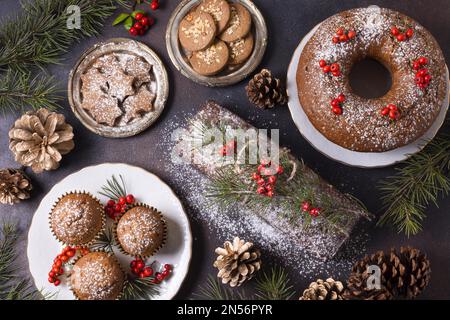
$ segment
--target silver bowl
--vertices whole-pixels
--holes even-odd
[[[169,89],[168,75],[162,62],[155,52],[143,43],[124,38],[114,38],[105,42],[101,42],[84,52],[69,74],[68,89],[68,95],[70,106],[76,117],[80,120],[83,125],[91,131],[101,136],[112,138],[121,138],[133,136],[143,131],[153,124],[158,119],[164,108],[168,97]],[[97,59],[102,56],[113,52],[134,54],[143,58],[152,66],[152,81],[149,85],[150,89],[157,95],[154,104],[154,110],[145,114],[139,119],[137,119],[126,125],[111,127],[97,123],[81,106],[82,97],[81,92],[81,75],[90,68]]]
[[[232,85],[241,81],[253,72],[260,64],[267,46],[268,36],[267,27],[264,18],[259,10],[251,0],[233,0],[229,2],[239,3],[248,9],[252,18],[252,31],[255,38],[255,44],[252,54],[244,64],[234,67],[226,69],[217,75],[213,76],[203,76],[194,71],[187,60],[186,56],[186,52],[181,46],[178,39],[178,31],[181,20],[193,9],[200,4],[201,0],[183,0],[177,7],[173,13],[169,21],[166,32],[166,44],[170,59],[176,68],[186,77],[200,84],[212,87]]]

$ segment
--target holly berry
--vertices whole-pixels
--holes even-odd
[[[420,69],[421,65],[419,61],[417,61],[413,63],[413,69],[416,70]]]
[[[61,282],[59,279],[57,279],[54,281],[54,285],[56,286],[59,286]]]
[[[282,174],[284,171],[283,167],[281,165],[277,167],[277,174]]]
[[[322,69],[324,73],[329,73],[331,71],[331,67],[329,65],[325,65],[327,66],[323,67],[323,69]]]
[[[390,110],[389,109],[388,107],[384,107],[381,111],[382,112],[380,112],[382,116],[384,116],[388,115]]]
[[[252,179],[256,181],[257,181],[262,178],[261,177],[258,173],[257,173],[253,173],[252,175]]]
[[[115,205],[115,201],[114,200],[110,200],[107,202],[107,206],[109,207],[113,207]]]
[[[348,41],[348,36],[344,34],[343,36],[342,34],[339,38],[339,41],[342,42],[344,42]]]
[[[166,264],[163,266],[164,270],[171,270],[172,268],[173,267],[169,264]]]
[[[405,41],[406,39],[406,35],[404,34],[401,34],[397,35],[397,40],[401,42]]]
[[[405,34],[407,38],[411,38],[412,37],[414,33],[413,29],[409,28],[406,32]]]
[[[342,108],[338,106],[339,107],[334,107],[332,108],[332,112],[337,115],[341,115],[343,112]]]
[[[257,180],[257,184],[261,186],[265,184],[266,183],[264,179],[263,178],[259,178],[261,179]]]
[[[305,212],[309,211],[311,206],[311,205],[308,201],[304,201],[303,203],[302,201],[301,208],[303,212]]]
[[[126,196],[126,202],[129,204],[133,204],[135,201],[135,197],[131,194],[130,194]]]
[[[344,29],[343,28],[339,28],[336,32],[336,34],[340,36],[344,34]]]
[[[153,0],[151,4],[151,9],[153,10],[157,10],[159,8],[159,4],[158,0]]]
[[[55,281],[56,280],[52,277],[49,277],[48,280],[49,283],[54,283]]]
[[[263,186],[261,186],[257,188],[257,193],[260,194],[264,194],[266,190],[265,189]]]
[[[268,191],[266,192],[273,191],[273,185],[271,184],[269,184],[265,186],[265,190]]]
[[[67,262],[69,259],[69,257],[65,255],[62,255],[64,256],[60,256],[62,257],[60,258],[62,262]]]
[[[144,14],[140,12],[139,12],[135,15],[135,19],[137,20],[141,20],[144,16]]]
[[[418,59],[418,63],[421,65],[425,65],[428,64],[428,59],[425,57],[421,57]]]
[[[392,27],[391,30],[392,35],[396,36],[400,34],[399,29],[396,27]]]
[[[122,209],[122,205],[118,203],[114,206],[115,213],[116,212],[120,212]]]
[[[337,99],[340,103],[343,103],[345,100],[345,95],[341,94],[340,94]]]
[[[145,265],[143,261],[137,261],[136,266],[136,268],[140,270],[144,268],[145,266]]]
[[[152,25],[154,21],[153,18],[145,17],[144,17],[140,20],[141,24],[145,27],[148,27]]]
[[[76,254],[75,250],[68,250],[66,253],[66,254],[68,257],[72,257],[75,256],[75,252]]]
[[[390,110],[389,113],[389,117],[393,120],[398,120],[400,116],[400,112],[397,110]]]
[[[347,35],[349,39],[352,39],[356,37],[356,32],[352,30],[350,31],[349,31]]]
[[[134,260],[130,262],[130,268],[133,269],[136,267],[136,261]]]
[[[338,107],[339,105],[339,100],[337,99],[333,99],[330,104],[331,104],[332,107]]]
[[[332,42],[335,44],[339,43],[339,37],[335,36],[332,38]]]
[[[145,277],[149,277],[153,275],[153,269],[149,266],[148,266],[144,268],[143,272]]]
[[[135,28],[140,31],[141,30],[143,29],[143,26],[141,22],[137,22],[132,26]]]
[[[267,191],[266,195],[271,198],[272,197],[274,196],[274,192],[271,190],[269,191]]]
[[[277,179],[277,177],[273,175],[268,178],[268,183],[272,184],[276,184],[275,183]]]
[[[160,273],[158,273],[160,272],[156,273],[155,278],[160,282],[162,282],[164,280],[164,276]]]
[[[169,270],[165,270],[161,273],[163,277],[163,278],[167,278],[170,274],[170,271]]]
[[[129,31],[130,35],[135,36],[139,35],[138,34],[138,30],[136,28],[132,27],[129,29]]]
[[[126,204],[126,198],[124,197],[120,197],[118,203],[122,206]]]
[[[320,212],[320,208],[312,208],[309,212],[311,216],[315,217],[319,216]]]
[[[330,70],[332,72],[336,72],[340,70],[340,68],[339,64],[335,63],[333,63],[332,65],[331,63]]]
[[[327,65],[326,61],[322,59],[322,60],[319,61],[319,64],[321,68],[325,67]]]

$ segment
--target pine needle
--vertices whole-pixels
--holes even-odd
[[[426,217],[426,210],[429,205],[433,204],[437,206],[437,202],[440,196],[445,196],[449,194],[450,190],[450,135],[444,134],[429,143],[424,150],[405,161],[404,166],[398,169],[396,174],[383,180],[380,185],[385,212],[379,220],[377,225],[387,225],[391,224],[396,228],[399,233],[404,233],[408,236],[418,234],[422,229],[422,222]]]
[[[113,175],[111,179],[107,180],[107,184],[101,187],[102,191],[98,192],[100,194],[107,197],[109,199],[116,201],[121,197],[125,197],[127,194],[126,186],[125,185],[122,175],[119,175],[120,181],[118,181],[116,177]]]
[[[90,247],[91,249],[99,251],[113,252],[113,248],[115,245],[115,241],[112,229],[112,227],[110,226],[105,228],[105,229],[99,237],[100,238],[96,239]]]
[[[256,297],[261,300],[289,300],[295,293],[288,277],[287,273],[280,267],[274,267],[269,274],[264,272],[261,277],[257,279],[256,288],[257,292]]]
[[[124,293],[121,299],[124,300],[148,300],[159,293],[159,286],[152,282],[155,277],[150,277],[146,278],[131,278],[127,281],[124,289]]]
[[[205,286],[200,286],[198,293],[194,293],[194,296],[199,300],[245,300],[245,296],[242,294],[236,293],[231,289],[222,285],[221,281],[215,276],[209,275],[206,282]]]

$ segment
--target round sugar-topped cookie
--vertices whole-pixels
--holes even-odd
[[[226,28],[230,19],[230,10],[231,12],[230,6],[228,2],[224,0],[203,0],[198,7],[197,11],[204,12],[210,14],[213,18],[216,24],[217,28],[217,32],[220,33]]]
[[[198,51],[204,49],[210,45],[213,41],[215,37],[217,28],[213,18],[210,14],[203,12],[198,12],[194,11],[186,15],[180,23],[178,32],[181,45],[187,50],[192,51]]]
[[[229,50],[227,46],[223,41],[218,40],[212,45],[204,50],[193,53],[190,59],[190,63],[195,71],[202,75],[208,76],[216,74],[222,70],[226,66],[229,59]]]
[[[226,42],[230,42],[235,41],[246,36],[250,32],[252,22],[250,13],[243,5],[236,3],[230,5],[231,9],[230,15],[230,20],[227,27],[219,36],[220,39]]]
[[[253,50],[254,43],[254,39],[252,33],[249,33],[247,36],[241,39],[228,43],[230,50],[230,54],[229,65],[237,65],[242,63],[246,61],[250,56]]]

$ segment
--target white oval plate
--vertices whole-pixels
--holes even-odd
[[[98,197],[103,203],[107,201],[106,197],[99,195],[98,192],[108,179],[114,175],[118,178],[122,174],[128,192],[134,195],[138,201],[146,203],[160,210],[166,219],[168,226],[168,237],[166,245],[154,256],[150,258],[150,261],[156,260],[162,263],[168,263],[174,265],[173,274],[165,281],[160,284],[160,294],[151,299],[164,300],[172,299],[177,293],[187,275],[192,253],[192,237],[189,220],[180,201],[171,189],[155,175],[140,168],[124,164],[118,164],[107,163],[99,165],[87,167],[68,176],[54,186],[42,200],[34,215],[29,231],[27,253],[29,261],[30,270],[37,288],[48,294],[55,294],[55,299],[62,300],[76,299],[67,284],[65,277],[61,277],[61,285],[56,287],[48,282],[48,273],[55,257],[62,250],[62,245],[55,239],[50,230],[48,222],[48,215],[55,201],[66,192],[77,190],[89,192]],[[125,270],[129,271],[129,264],[132,258],[115,251]]]
[[[428,141],[433,139],[441,127],[445,120],[449,104],[449,97],[445,100],[440,112],[433,124],[423,136],[410,144],[396,149],[384,152],[359,152],[346,149],[330,141],[319,131],[312,124],[303,109],[299,100],[296,80],[296,76],[299,60],[303,49],[308,41],[312,36],[320,24],[312,29],[302,40],[296,49],[293,56],[288,69],[287,80],[287,89],[289,97],[288,105],[294,122],[302,135],[313,147],[326,156],[332,159],[347,165],[364,168],[368,168],[385,167],[403,161],[424,148]],[[449,73],[447,67],[447,84],[449,81]]]

